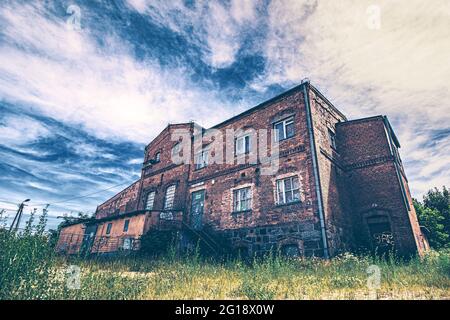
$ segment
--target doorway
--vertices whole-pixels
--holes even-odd
[[[394,249],[394,240],[390,222],[387,216],[379,215],[381,216],[374,216],[367,218],[367,222],[371,244],[373,249],[377,254],[382,255],[386,254],[390,252]]]
[[[201,190],[192,193],[191,208],[191,214],[190,219],[191,227],[196,230],[200,230],[202,227],[202,222],[204,207],[205,190]]]

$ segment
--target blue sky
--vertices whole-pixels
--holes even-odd
[[[382,114],[388,115],[402,145],[401,153],[414,197],[420,198],[430,187],[449,185],[450,167],[450,65],[448,55],[450,51],[450,1],[436,0],[431,7],[422,1],[375,1],[356,0],[328,1],[302,0],[226,1],[220,2],[127,0],[15,1],[3,0],[0,4],[0,208],[15,210],[15,204],[26,198],[32,199],[27,210],[50,203],[50,214],[55,215],[80,211],[93,212],[96,206],[138,178],[145,144],[169,123],[193,120],[207,127],[257,104],[299,83],[307,76],[349,119]],[[67,8],[79,7],[79,14]]]

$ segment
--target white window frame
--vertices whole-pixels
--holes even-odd
[[[176,186],[175,184],[168,186],[165,193],[164,204],[164,210],[171,210],[173,207],[175,196],[176,190]],[[172,190],[174,191],[169,191]]]
[[[276,187],[275,193],[276,191],[276,204],[280,205],[300,202],[301,200],[301,189],[299,177],[297,175],[288,177],[285,178],[277,179],[275,189]],[[291,188],[290,190],[286,190],[286,180],[290,180],[291,184]],[[287,202],[286,197],[287,199],[286,194],[289,192],[291,195],[291,201]],[[298,188],[294,188],[294,183],[293,183],[295,178],[297,179],[298,183]],[[294,197],[295,191],[298,191],[298,200],[294,200]]]
[[[153,210],[154,205],[154,201],[156,193],[155,191],[152,191],[147,194],[145,204],[145,210]],[[151,198],[151,206],[149,206],[150,195],[152,195]]]
[[[196,171],[197,170],[201,169],[207,166],[208,164],[209,150],[207,149],[202,149],[202,150],[196,153],[195,155],[194,162]]]
[[[233,212],[239,212],[248,211],[252,209],[252,191],[251,187],[242,187],[244,188],[234,189],[233,192]],[[242,194],[244,190],[248,190],[247,194],[249,198],[243,199],[242,198]],[[248,205],[244,208],[242,207],[242,203],[244,202]]]
[[[181,143],[179,142],[177,142],[172,148],[171,152],[172,156],[178,156],[180,152]]]
[[[250,153],[251,147],[251,136],[250,134],[247,134],[240,136],[235,139],[235,151],[236,155],[241,155]],[[242,141],[242,145],[241,143],[242,148],[239,148],[240,142],[241,141]],[[248,144],[246,144],[246,140],[248,140]],[[245,147],[248,146],[248,149]]]
[[[295,134],[295,125],[294,127],[294,131],[292,135],[292,136],[287,137],[287,126],[291,124],[294,125],[294,116],[290,116],[290,117],[284,119],[276,122],[273,125],[274,134],[275,142],[278,142],[293,137]],[[281,132],[275,128],[280,124],[282,124],[282,128]],[[282,137],[280,137],[280,132],[282,135]]]
[[[336,144],[336,136],[335,132],[330,129],[328,129],[328,133],[330,142],[330,146],[335,150],[337,149]]]

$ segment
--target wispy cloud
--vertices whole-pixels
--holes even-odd
[[[262,5],[262,1],[245,1],[235,0],[225,3],[206,1],[194,1],[191,5],[187,5],[185,1],[179,0],[167,2],[163,1],[139,0],[127,0],[130,6],[142,14],[147,15],[152,21],[181,35],[201,50],[203,61],[215,68],[226,68],[236,61],[238,52],[242,47],[246,34],[254,32],[261,22],[258,10]]]
[[[418,0],[402,1],[344,0],[340,1],[293,0],[212,2],[208,1],[156,1],[142,0],[69,2],[61,1],[2,1],[0,8],[0,197],[18,202],[29,196],[36,203],[55,202],[134,180],[139,176],[143,148],[167,123],[194,120],[207,127],[272,96],[308,77],[340,109],[351,118],[388,114],[402,145],[402,156],[414,195],[418,197],[431,187],[447,184],[450,173],[449,161],[450,111],[447,103],[450,98],[450,65],[447,60],[450,49],[450,2],[437,0],[430,5]],[[92,196],[54,205],[59,212],[75,209],[94,210],[95,206],[119,190],[120,186]],[[67,6],[76,3],[81,9],[80,31],[67,27]],[[380,29],[369,26],[373,5],[380,10]]]
[[[2,33],[4,40],[0,48],[0,97],[32,106],[47,116],[69,123],[81,125],[89,132],[99,137],[133,141],[145,143],[170,121],[174,122],[195,119],[207,125],[215,122],[227,113],[222,102],[212,94],[191,86],[186,80],[185,71],[180,65],[164,70],[153,60],[140,61],[135,58],[126,42],[111,34],[105,35],[100,46],[87,27],[78,32],[66,27],[66,17],[49,16],[44,6],[35,3],[25,5],[5,6],[0,9],[0,20],[4,26]],[[214,114],[206,112],[210,107],[209,103],[213,103],[216,110]]]
[[[433,186],[439,186],[449,182],[449,152],[448,148],[450,115],[450,109],[446,101],[450,100],[450,65],[448,57],[450,50],[450,2],[443,0],[434,1],[432,7],[420,1],[382,1],[348,0],[342,1],[284,0],[271,2],[268,9],[269,28],[264,50],[267,61],[265,74],[250,85],[261,90],[273,84],[298,82],[307,76],[343,111],[352,118],[363,117],[376,114],[386,114],[390,118],[403,146],[402,152],[411,181],[414,196],[419,196]],[[435,141],[434,131],[447,129],[444,138],[434,144],[425,144],[426,141]],[[379,29],[370,24],[374,14],[373,5],[379,14]]]

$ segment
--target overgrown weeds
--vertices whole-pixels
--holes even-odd
[[[0,229],[0,299],[206,299],[362,299],[373,298],[372,292],[367,285],[370,266],[376,266],[380,272],[380,286],[376,290],[376,297],[381,298],[408,299],[437,299],[450,297],[450,251],[430,252],[425,258],[415,258],[405,261],[392,257],[388,259],[381,259],[369,256],[358,256],[347,253],[329,260],[309,258],[287,258],[274,254],[245,263],[240,259],[230,259],[223,261],[215,261],[203,258],[195,251],[191,255],[180,256],[173,250],[156,258],[133,256],[109,259],[66,257],[57,256],[42,229],[30,228],[21,235]],[[80,273],[67,273],[73,265]]]

